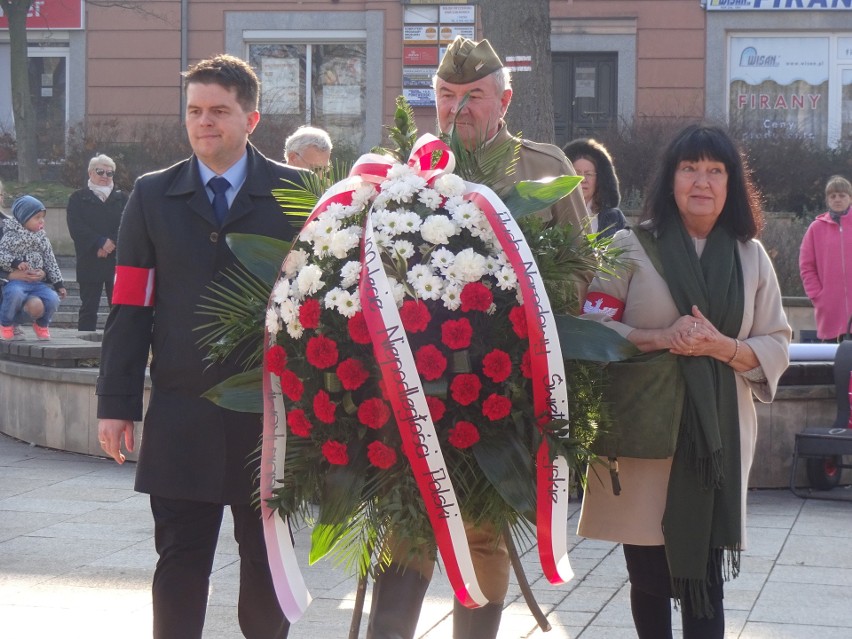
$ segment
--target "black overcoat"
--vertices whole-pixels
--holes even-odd
[[[282,179],[300,182],[299,172],[265,157],[248,144],[248,176],[231,206],[223,228],[219,228],[194,156],[167,169],[138,178],[119,227],[118,265],[155,270],[154,307],[114,304],[106,323],[98,385],[98,418],[141,419],[145,367],[150,348],[151,397],[145,417],[135,488],[141,492],[169,498],[228,504],[250,502],[254,486],[251,475],[258,465],[246,462],[259,443],[261,416],[224,410],[201,396],[203,392],[241,370],[235,363],[210,364],[198,342],[203,334],[193,329],[210,320],[197,312],[211,282],[225,282],[223,273],[238,262],[224,241],[227,233],[261,234],[289,241],[298,230],[272,197],[271,190],[285,186]]]
[[[67,204],[67,225],[75,247],[76,259],[76,281],[81,282],[102,282],[111,281],[114,275],[116,260],[115,250],[103,259],[97,256],[98,249],[102,248],[103,240],[108,238],[117,244],[118,231],[122,213],[128,199],[127,193],[114,188],[106,200],[102,201],[87,187],[72,193]]]

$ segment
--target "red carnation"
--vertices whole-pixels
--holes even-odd
[[[347,465],[349,461],[348,453],[346,444],[334,440],[330,440],[323,443],[321,450],[328,462],[334,465]]]
[[[380,429],[389,419],[391,414],[390,410],[385,402],[378,398],[371,398],[362,402],[358,408],[357,415],[360,423],[372,429]]]
[[[423,332],[427,327],[431,319],[431,315],[425,303],[418,300],[409,300],[404,302],[399,312],[405,330],[411,333]]]
[[[432,396],[426,396],[426,400],[433,422],[437,422],[442,419],[446,411],[446,405],[440,398]]]
[[[465,285],[460,294],[461,310],[465,312],[470,311],[487,311],[493,302],[493,296],[490,290],[480,282],[473,282]]]
[[[385,469],[389,468],[395,464],[397,459],[397,455],[394,449],[378,441],[374,441],[369,444],[367,448],[367,452],[368,458],[371,464],[381,469]]]
[[[324,390],[320,390],[314,397],[313,402],[313,407],[314,413],[319,420],[327,424],[332,424],[335,420],[336,404],[330,400],[328,393]]]
[[[473,330],[471,325],[467,318],[462,318],[458,320],[448,320],[443,323],[441,328],[442,336],[442,341],[449,349],[458,350],[467,348],[470,346]]]
[[[309,363],[319,369],[325,369],[330,367],[337,363],[338,359],[338,351],[336,342],[322,335],[318,335],[309,339],[306,349],[306,356]]]
[[[525,310],[524,310],[522,306],[514,306],[509,313],[509,318],[515,333],[519,338],[524,339],[528,338],[528,330]]]
[[[520,369],[523,376],[528,379],[532,379],[532,374],[531,359],[530,350],[528,349],[523,353]]]
[[[305,438],[309,437],[313,426],[302,409],[298,409],[296,410],[288,411],[286,415],[287,424],[294,435]]]
[[[492,421],[497,421],[509,415],[512,405],[511,400],[504,396],[496,394],[492,394],[483,402],[482,413]]]
[[[459,421],[450,431],[448,440],[450,444],[460,449],[464,449],[468,448],[480,440],[479,432],[475,425],[470,422],[464,421]]]
[[[431,344],[419,348],[415,354],[415,362],[417,370],[424,379],[429,380],[435,380],[440,378],[443,374],[447,367],[447,359],[439,349]]]
[[[511,359],[507,353],[498,349],[494,349],[483,358],[483,373],[495,383],[499,383],[505,381],[509,376],[512,370]]]
[[[307,298],[302,304],[299,309],[299,320],[302,326],[306,329],[314,329],[318,327],[320,315],[320,305],[318,300],[314,298]]]
[[[482,384],[478,376],[474,374],[459,374],[452,381],[450,387],[451,394],[454,400],[460,404],[466,406],[477,400],[482,387]]]
[[[287,363],[287,356],[283,347],[279,345],[272,345],[266,353],[266,369],[267,371],[277,375],[281,375],[285,368]]]
[[[369,377],[369,373],[361,361],[355,358],[348,358],[340,363],[336,369],[336,373],[344,389],[349,390],[355,390],[361,386]]]
[[[298,402],[301,398],[304,391],[304,386],[302,382],[294,372],[288,369],[283,371],[280,375],[280,379],[282,391],[291,401]]]
[[[348,329],[349,335],[353,342],[360,344],[370,344],[371,340],[365,317],[362,311],[357,311],[348,321]]]

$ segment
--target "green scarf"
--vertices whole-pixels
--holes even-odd
[[[738,405],[735,373],[727,364],[711,357],[679,357],[679,366],[685,381],[686,394],[678,442],[669,479],[667,501],[662,524],[674,598],[679,601],[688,596],[698,616],[713,617],[707,587],[720,571],[714,562],[723,561],[722,573],[725,578],[738,575],[741,544],[741,473]],[[719,225],[710,232],[700,259],[682,221],[678,218],[660,231],[657,240],[664,278],[680,314],[691,315],[694,304],[722,334],[736,338],[741,326],[744,307],[743,277],[736,237]]]

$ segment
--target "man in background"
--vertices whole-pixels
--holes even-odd
[[[284,155],[285,161],[289,166],[316,171],[322,171],[328,168],[330,164],[330,158],[333,147],[329,134],[325,130],[309,126],[301,126],[285,140]]]

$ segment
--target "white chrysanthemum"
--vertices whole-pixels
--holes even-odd
[[[444,246],[435,250],[432,254],[431,259],[431,263],[433,267],[437,268],[443,272],[444,271],[451,266],[455,258],[455,254]]]
[[[373,201],[373,206],[374,210],[385,207],[389,203],[390,199],[387,193],[383,192],[379,192],[375,197]]]
[[[394,240],[392,236],[386,231],[374,232],[374,239],[377,246],[382,249],[388,250],[393,246]]]
[[[488,247],[491,252],[496,252],[499,248],[499,242],[491,227],[487,222],[483,216],[481,219],[486,223],[472,226],[469,230],[472,236],[481,239]]]
[[[331,254],[333,234],[320,233],[316,233],[313,242],[313,253],[316,257],[321,258],[327,257]]]
[[[280,319],[278,313],[274,307],[267,308],[265,319],[265,325],[268,332],[273,336],[277,335],[281,327]]]
[[[420,299],[429,300],[436,300],[440,298],[443,290],[444,282],[437,274],[419,279],[413,285],[416,294]]]
[[[417,232],[422,225],[422,219],[418,214],[411,211],[405,211],[400,213],[400,226],[403,228],[404,232],[410,233]]]
[[[273,288],[271,295],[271,300],[277,304],[280,304],[288,298],[290,290],[290,283],[288,279],[280,278]]]
[[[340,272],[341,278],[340,286],[345,289],[350,288],[358,283],[360,277],[361,265],[359,261],[352,260],[348,262],[342,267]]]
[[[452,209],[451,213],[453,220],[463,228],[472,229],[479,225],[483,216],[481,211],[473,202],[465,201]]]
[[[468,282],[479,281],[486,274],[485,257],[468,247],[457,254],[454,262],[454,266],[461,281]]]
[[[296,281],[301,298],[307,295],[312,295],[318,292],[325,284],[322,279],[322,270],[316,265],[306,265],[299,273],[296,277]]]
[[[315,233],[330,236],[341,228],[341,222],[327,211],[316,220],[317,226]]]
[[[326,309],[333,309],[337,307],[339,300],[341,296],[345,291],[339,287],[335,287],[330,290],[326,294],[323,299],[323,303]]]
[[[331,202],[323,213],[323,216],[327,216],[332,220],[338,221],[350,216],[349,208],[341,203],[337,202]]]
[[[303,226],[299,233],[299,240],[309,243],[313,242],[314,236],[319,228],[320,224],[318,220],[314,219],[309,222]]]
[[[429,188],[422,189],[418,196],[418,200],[424,205],[434,211],[440,207],[443,199],[440,193],[433,189]]]
[[[446,244],[450,237],[457,235],[459,232],[459,228],[454,222],[444,215],[430,215],[424,221],[420,229],[420,233],[424,240],[433,244]]]
[[[498,287],[502,290],[513,290],[517,285],[518,281],[514,269],[508,265],[504,265],[495,276]]]
[[[406,273],[406,278],[409,283],[413,285],[420,280],[424,278],[431,277],[434,273],[430,266],[423,264],[416,264]]]
[[[359,246],[360,239],[357,233],[351,231],[355,229],[347,228],[337,232],[332,236],[330,246],[330,252],[338,259],[344,259],[351,251]]]
[[[303,336],[304,329],[297,317],[295,320],[286,324],[287,334],[293,339],[299,339]]]
[[[386,194],[390,200],[398,203],[409,202],[411,201],[417,190],[415,186],[407,181],[403,180],[393,180],[383,182],[381,186],[382,192]]]
[[[393,236],[406,232],[404,220],[404,216],[394,211],[388,211],[384,210],[374,222],[376,229]]]
[[[298,318],[298,307],[292,299],[288,299],[281,303],[278,309],[278,314],[284,324],[287,324]]]
[[[352,293],[348,291],[342,291],[337,300],[336,309],[342,315],[347,318],[353,317],[357,312],[361,310],[360,298],[357,293]]]
[[[290,251],[285,259],[283,270],[286,277],[293,278],[297,272],[303,268],[307,262],[308,256],[307,252],[301,249],[297,249]]]
[[[393,297],[397,306],[401,307],[406,294],[405,286],[394,278],[389,276],[388,279]]]
[[[359,211],[365,207],[376,194],[375,186],[369,185],[363,185],[357,188],[354,193],[352,203],[351,205],[355,212]]]
[[[460,195],[456,195],[448,198],[445,203],[444,207],[449,211],[454,209],[461,205],[465,202],[464,198]]]
[[[407,240],[400,240],[393,243],[393,252],[398,255],[407,260],[414,256],[415,250],[413,243]]]
[[[453,174],[445,174],[438,177],[434,184],[434,187],[436,191],[445,197],[459,196],[464,193],[465,188],[463,180],[459,177]]]
[[[393,163],[387,173],[387,180],[390,181],[404,179],[409,176],[415,175],[415,170],[406,164],[400,163]]]
[[[460,309],[460,298],[461,286],[456,283],[449,283],[444,286],[441,297],[442,302],[447,309],[452,311]]]

